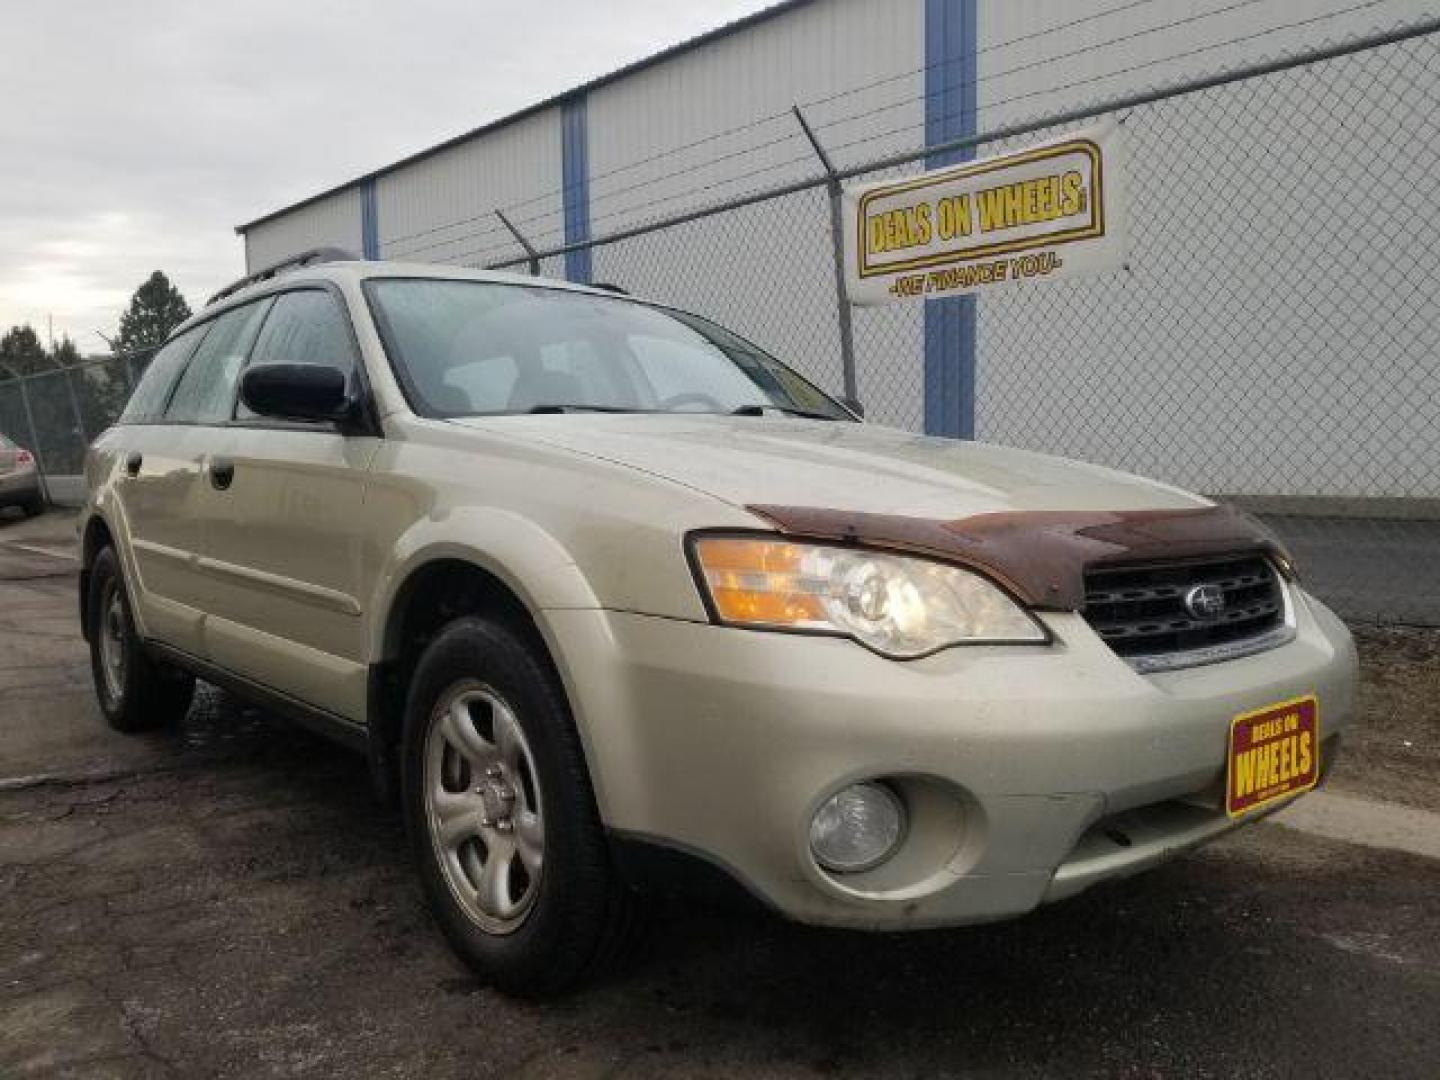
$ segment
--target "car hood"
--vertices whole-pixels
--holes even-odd
[[[1101,467],[997,445],[924,436],[870,424],[748,417],[635,414],[565,414],[559,415],[465,418],[454,422],[552,446],[644,471],[737,505],[783,505],[832,508],[870,513],[949,518],[998,511],[1179,509],[1211,505],[1207,501],[1173,488]]]

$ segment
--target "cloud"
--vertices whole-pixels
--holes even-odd
[[[407,3],[273,0],[221,5],[183,0],[71,1],[27,0],[7,8],[7,29],[17,46],[0,72],[0,100],[6,103],[0,142],[0,329],[26,320],[43,332],[48,315],[87,352],[104,348],[94,330],[111,334],[132,290],[155,269],[164,269],[197,308],[212,291],[243,273],[243,252],[232,226],[538,100],[765,5],[761,0],[714,0],[702,5],[660,0],[548,0],[411,0]]]

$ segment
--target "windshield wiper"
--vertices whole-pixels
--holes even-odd
[[[730,412],[731,416],[749,416],[760,417],[765,415],[769,412],[779,412],[785,415],[802,418],[830,421],[837,421],[842,419],[831,414],[778,405],[752,405],[741,405]]]
[[[629,414],[689,415],[701,415],[674,410],[657,410],[634,407],[570,404],[547,404],[534,405],[523,412],[530,414],[557,414],[589,412],[594,413]],[[820,412],[778,405],[752,405],[741,406],[731,411],[728,415],[761,417],[769,413],[779,413],[794,417],[830,421],[837,421],[844,418]]]
[[[530,414],[561,414],[571,412],[624,413],[636,413],[650,411],[642,409],[630,407],[566,404],[540,404],[531,407],[525,411]]]

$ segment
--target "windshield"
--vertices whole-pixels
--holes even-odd
[[[845,409],[787,367],[726,330],[697,317],[628,300],[533,286],[433,279],[375,279],[365,286],[392,362],[415,411],[431,417],[540,412],[590,411],[764,414],[770,411],[835,420],[853,419]]]

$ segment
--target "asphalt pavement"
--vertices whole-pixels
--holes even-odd
[[[1347,618],[1377,623],[1440,627],[1440,521],[1266,515],[1264,519],[1281,537],[1298,562],[1305,585]]]
[[[403,849],[399,820],[371,797],[360,759],[209,690],[179,730],[126,739],[105,730],[91,698],[84,647],[77,637],[69,522],[58,516],[0,528],[0,1076],[702,1077],[1435,1077],[1440,1066],[1440,862],[1429,855],[1437,821],[1424,781],[1434,757],[1412,759],[1406,809],[1389,800],[1383,771],[1337,768],[1334,794],[1310,796],[1284,824],[1264,822],[1143,876],[1106,885],[1010,924],[898,936],[813,930],[752,916],[661,905],[641,954],[598,986],[555,1003],[521,1003],[496,995],[455,961],[429,923]],[[1439,720],[1430,712],[1402,729],[1376,723],[1377,739],[1433,753]],[[1417,663],[1386,666],[1386,679],[1431,679],[1430,650],[1404,641]]]

